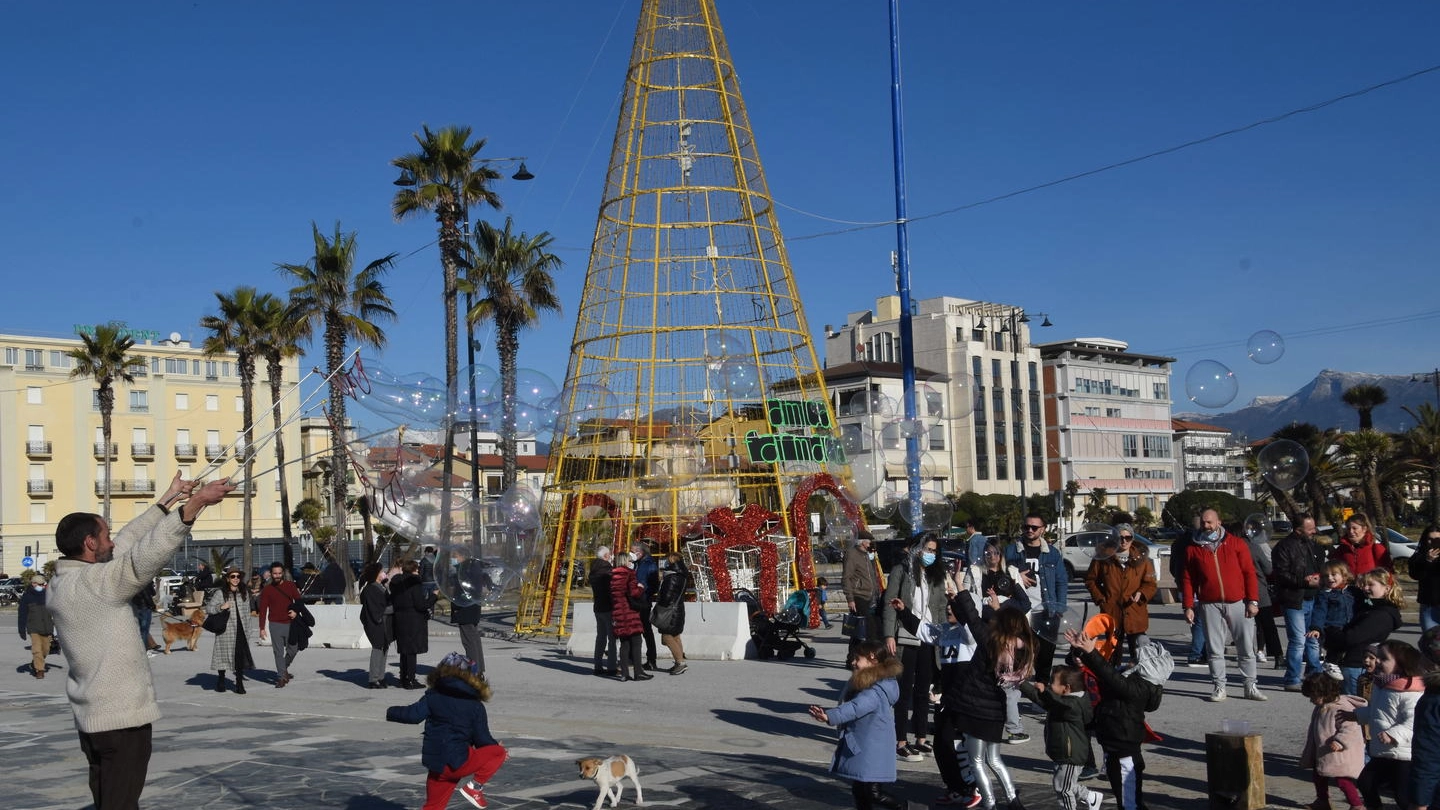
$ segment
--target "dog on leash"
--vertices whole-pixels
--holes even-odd
[[[184,641],[188,650],[195,652],[198,648],[198,643],[201,636],[206,615],[203,610],[197,608],[184,620],[167,620],[163,622],[164,654],[170,654],[172,645],[177,642]]]
[[[593,810],[600,810],[608,795],[612,807],[618,806],[623,792],[623,780],[628,778],[635,788],[635,805],[644,805],[643,795],[638,776],[638,770],[633,760],[625,754],[618,754],[606,758],[594,757],[581,758],[576,761],[582,778],[594,780],[599,785],[599,794]]]

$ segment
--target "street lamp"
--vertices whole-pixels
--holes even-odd
[[[1437,408],[1440,408],[1440,367],[1433,371],[1416,374],[1412,374],[1410,378],[1410,383],[1419,382],[1424,380],[1428,377],[1434,385]]]
[[[475,363],[476,341],[474,335],[474,326],[469,314],[473,307],[473,290],[467,289],[465,293],[466,316],[465,321],[467,361],[472,377],[469,386],[469,447],[471,479],[470,488],[472,503],[478,507],[480,500],[477,422],[476,416],[477,402],[473,376]],[[535,176],[528,169],[526,163],[527,157],[478,158],[473,162],[480,165],[507,164],[519,164],[511,179],[519,181],[533,180]],[[407,187],[415,185],[416,181],[413,173],[404,170],[393,183],[398,186]],[[462,240],[468,242],[471,234],[468,207],[463,211]],[[481,528],[478,509],[472,513],[472,539],[478,541]],[[445,452],[452,457],[453,453],[453,429],[447,432],[448,441]],[[447,490],[450,485],[448,478],[442,483]]]

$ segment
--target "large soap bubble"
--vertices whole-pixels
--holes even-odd
[[[947,401],[942,418],[950,420],[964,419],[972,413],[975,407],[976,387],[974,377],[968,373],[961,373],[953,375],[935,377],[928,383],[932,387],[943,387]]]
[[[1272,530],[1270,517],[1262,513],[1253,513],[1246,517],[1242,525],[1243,534],[1248,539],[1263,542],[1268,541]]]
[[[1257,465],[1262,478],[1271,485],[1280,490],[1289,490],[1300,484],[1309,473],[1309,460],[1308,453],[1302,445],[1290,440],[1281,439],[1269,442],[1257,453]]]
[[[715,360],[720,360],[730,357],[750,354],[750,345],[741,334],[731,332],[723,330],[714,330],[706,333],[704,350],[706,357]]]
[[[897,505],[897,512],[903,521],[915,531],[942,531],[948,527],[953,516],[953,506],[943,493],[934,488],[924,488],[919,491],[920,499],[918,521],[912,513],[914,505],[907,496]]]
[[[893,418],[897,411],[897,404],[895,399],[879,391],[862,391],[851,396],[844,409],[846,415],[865,415],[887,420]]]
[[[540,527],[540,498],[529,485],[522,482],[517,484],[502,494],[496,504],[496,513],[500,523],[507,532],[517,533],[532,531]]]
[[[1037,635],[1054,644],[1063,645],[1067,643],[1065,636],[1066,631],[1082,632],[1085,626],[1086,620],[1084,605],[1071,603],[1064,610],[1058,613],[1045,612],[1034,619],[1033,628]]]
[[[1272,364],[1283,357],[1285,350],[1285,342],[1279,334],[1270,330],[1260,330],[1251,335],[1247,342],[1247,355],[1249,359],[1258,364]]]
[[[1223,364],[1213,360],[1203,360],[1194,364],[1187,373],[1185,382],[1187,398],[1201,407],[1218,409],[1224,407],[1232,402],[1238,393],[1238,383],[1232,371]]]
[[[751,359],[735,357],[721,361],[719,368],[721,385],[731,399],[757,397],[761,390],[761,375],[758,366]]]
[[[395,424],[435,428],[445,421],[446,390],[444,381],[423,373],[397,374],[376,362],[366,360],[363,364],[368,382],[366,389],[357,389],[354,394],[355,402],[364,409]]]
[[[498,601],[503,593],[516,587],[520,579],[518,569],[496,556],[481,556],[472,543],[440,545],[435,568],[436,584],[440,593],[458,608]]]
[[[553,409],[557,415],[556,428],[558,434],[575,437],[588,425],[604,420],[613,419],[618,415],[618,399],[607,386],[591,383],[581,383],[567,386],[553,403]]]

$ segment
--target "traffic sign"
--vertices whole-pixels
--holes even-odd
[[[28,569],[33,568],[35,562],[34,558],[30,556],[22,557],[21,563],[23,568]]]

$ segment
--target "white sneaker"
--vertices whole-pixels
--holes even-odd
[[[1087,806],[1088,810],[1098,810],[1103,803],[1105,798],[1104,794],[1094,791],[1090,791],[1087,797]]]
[[[1226,688],[1223,686],[1216,687],[1208,698],[1207,697],[1208,702],[1217,703],[1227,699],[1227,695]]]
[[[1265,663],[1269,661],[1268,656],[1263,652],[1257,652],[1256,657],[1257,661],[1261,663]]]
[[[1262,693],[1255,684],[1247,684],[1244,690],[1244,699],[1255,701],[1268,701],[1267,696]]]

